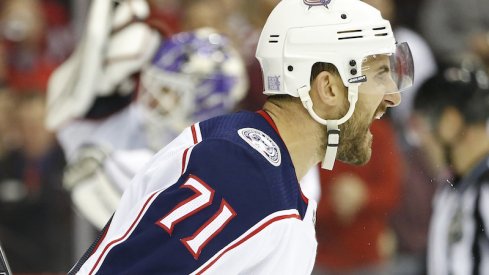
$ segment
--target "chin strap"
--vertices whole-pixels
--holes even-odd
[[[321,167],[323,169],[332,170],[334,166],[335,161],[339,144],[340,137],[340,133],[339,126],[336,120],[330,120],[328,121],[327,130],[327,144],[326,151]]]
[[[314,112],[313,107],[313,103],[311,99],[309,94],[310,90],[310,86],[304,86],[298,89],[298,93],[303,105],[307,110],[313,119],[319,123],[323,125],[327,126],[327,144],[325,156],[322,163],[322,169],[332,170],[333,168],[336,157],[340,139],[340,131],[339,126],[347,121],[353,114],[358,97],[358,85],[351,85],[348,89],[348,99],[350,103],[348,111],[341,119],[337,120],[326,120],[321,118]]]

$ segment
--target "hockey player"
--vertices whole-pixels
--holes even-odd
[[[137,174],[124,194],[118,209],[99,240],[72,269],[71,273],[90,274],[306,274],[311,272],[314,263],[316,244],[314,225],[316,203],[302,194],[298,182],[310,168],[323,160],[323,168],[332,169],[335,159],[354,164],[362,164],[370,160],[372,136],[368,128],[375,118],[381,117],[388,107],[395,107],[400,101],[399,91],[409,86],[413,79],[412,59],[407,44],[396,44],[389,22],[382,19],[378,11],[365,3],[355,0],[318,1],[282,0],[272,12],[262,32],[256,55],[263,68],[265,93],[269,97],[262,111],[256,113],[244,112],[223,116],[200,122],[189,127],[163,149]]]
[[[489,223],[489,145],[489,77],[482,71],[474,73],[458,68],[451,68],[424,83],[415,98],[415,109],[417,116],[423,118],[417,122],[425,127],[417,127],[424,151],[429,153],[429,157],[434,165],[450,167],[455,178],[445,177],[439,184],[433,203],[433,210],[428,241],[428,274],[434,275],[451,274],[489,274],[489,236],[486,228]]]

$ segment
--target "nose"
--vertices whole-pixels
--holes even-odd
[[[397,93],[393,93],[385,94],[383,100],[386,104],[387,107],[394,107],[398,106],[401,102],[401,93],[399,92],[395,92]]]

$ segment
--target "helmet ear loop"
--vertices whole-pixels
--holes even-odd
[[[340,132],[339,125],[345,123],[352,116],[355,109],[356,103],[358,99],[358,84],[356,85],[351,85],[348,89],[348,100],[350,104],[349,108],[347,112],[341,119],[337,120],[328,120],[327,127],[327,142],[326,153],[322,163],[322,169],[332,170],[333,169],[336,158],[340,140]]]
[[[333,168],[336,157],[340,139],[340,131],[339,126],[347,121],[353,114],[358,97],[358,88],[359,84],[351,84],[348,88],[348,98],[350,105],[348,111],[341,119],[337,120],[326,120],[321,118],[314,112],[313,107],[313,103],[309,94],[311,88],[307,85],[302,87],[297,90],[300,98],[304,106],[315,121],[323,125],[327,126],[327,142],[326,153],[322,163],[322,169],[332,170]]]

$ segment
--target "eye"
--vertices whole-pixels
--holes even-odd
[[[379,74],[385,74],[389,73],[390,70],[388,66],[382,66],[378,71]]]
[[[387,66],[383,66],[378,69],[376,74],[375,77],[380,79],[384,79],[388,77],[390,72],[390,68]]]

